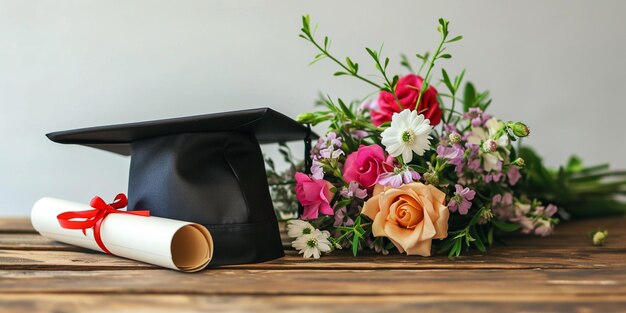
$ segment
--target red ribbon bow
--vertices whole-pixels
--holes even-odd
[[[120,211],[119,209],[126,207],[128,201],[126,195],[120,192],[115,198],[113,202],[108,204],[100,197],[96,196],[91,200],[90,205],[95,210],[77,211],[71,211],[62,213],[57,216],[58,221],[62,228],[69,229],[80,229],[86,236],[86,229],[93,228],[94,238],[99,247],[105,252],[109,254],[112,254],[105,246],[102,240],[100,230],[102,222],[107,215],[116,213],[136,215],[148,217],[150,214],[148,210],[130,211]],[[84,219],[80,221],[73,221],[73,219]]]

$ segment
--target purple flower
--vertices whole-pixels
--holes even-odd
[[[508,208],[508,207],[512,206],[513,202],[512,194],[510,193],[506,193],[503,195],[498,194],[492,197],[492,206],[495,207],[504,207]]]
[[[327,147],[327,148],[320,150],[319,154],[321,158],[328,159],[335,159],[339,157],[340,156],[345,154],[343,150],[339,149],[335,150],[336,149],[332,146]]]
[[[348,187],[343,187],[340,192],[341,195],[346,198],[351,198],[355,197],[360,199],[364,199],[367,195],[367,190],[359,188],[359,184],[355,181],[351,181]]]
[[[410,183],[414,181],[419,181],[421,178],[420,174],[408,167],[401,169],[397,169],[392,172],[387,172],[380,175],[378,179],[378,183],[384,186],[390,186],[396,188],[400,187],[401,185]]]
[[[521,232],[525,234],[528,234],[532,232],[535,227],[534,223],[532,219],[524,215],[522,215],[509,219],[509,220],[518,224],[522,227]]]
[[[332,158],[336,158],[345,153],[341,150],[342,142],[340,137],[337,137],[337,134],[333,132],[328,132],[325,137],[319,138],[315,145],[311,150],[311,156],[313,160],[317,160],[321,158],[325,158],[329,159]]]
[[[495,182],[499,182],[502,177],[503,177],[503,173],[499,172],[495,172],[488,174],[484,175],[484,179],[485,183]]]
[[[507,175],[509,182],[510,185],[513,186],[521,179],[521,175],[519,169],[515,166],[511,166],[507,172]]]
[[[378,110],[378,100],[376,99],[374,100],[366,100],[362,102],[359,106],[359,108],[361,111],[365,111]]]
[[[472,190],[467,187],[463,188],[464,187],[456,183],[455,187],[456,191],[455,194],[449,202],[448,207],[450,211],[455,212],[458,210],[459,214],[466,215],[472,204],[470,201],[474,199],[476,192]]]
[[[465,146],[470,152],[469,157],[474,158],[478,156],[479,154],[480,147],[477,145],[469,143],[466,143]]]
[[[454,124],[450,123],[451,124],[443,124],[443,129],[447,134],[458,133],[456,126]]]
[[[324,172],[322,166],[323,164],[320,162],[316,160],[315,159],[312,163],[311,170],[311,176],[315,179],[320,180],[324,178]]]
[[[554,204],[550,204],[546,207],[545,211],[545,215],[549,217],[553,216],[557,211],[558,210],[557,206],[553,205]]]
[[[483,126],[492,116],[483,113],[481,109],[477,107],[472,107],[474,108],[470,108],[468,112],[464,113],[463,117],[466,119],[470,119],[472,127],[476,127]]]
[[[468,159],[468,160],[467,164],[469,169],[476,172],[480,172],[481,170],[481,160],[477,158],[471,158],[473,159]]]
[[[462,165],[464,154],[465,152],[461,145],[455,144],[451,146],[445,146],[439,145],[437,148],[437,154],[439,158],[447,159],[449,163],[457,166]]]
[[[334,219],[335,219],[334,223],[334,227],[341,226],[351,226],[355,223],[354,222],[347,213],[347,211],[346,206],[335,211]]]
[[[354,130],[350,133],[353,138],[358,139],[362,139],[370,135],[369,134],[369,133],[363,130]]]
[[[551,204],[545,207],[541,206],[535,208],[535,214],[544,216],[549,217],[553,216],[557,211],[558,209],[555,205]]]
[[[545,236],[543,237],[550,235],[553,231],[553,226],[549,221],[541,219],[537,221],[535,230],[534,231],[536,235]]]

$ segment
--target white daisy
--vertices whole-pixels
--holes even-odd
[[[286,228],[287,226],[287,232],[288,236],[292,238],[296,238],[306,234],[311,234],[315,229],[311,224],[305,221],[297,219],[287,221]]]
[[[322,231],[315,229],[312,233],[300,236],[292,242],[292,246],[302,254],[304,258],[310,258],[312,257],[316,259],[320,258],[322,252],[323,253],[329,252],[332,250],[332,246],[328,238],[331,234],[327,231]]]
[[[382,138],[381,143],[386,147],[386,151],[390,154],[395,157],[402,155],[404,162],[410,162],[413,156],[413,152],[419,156],[423,155],[425,151],[429,149],[431,136],[429,135],[433,128],[430,124],[429,120],[425,119],[423,115],[418,115],[416,111],[406,109],[399,113],[394,113],[392,117],[391,125],[381,133]]]

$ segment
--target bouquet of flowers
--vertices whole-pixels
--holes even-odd
[[[278,174],[270,160],[269,176],[281,218],[285,218],[285,208],[295,208],[296,199],[301,206],[301,216],[287,222],[288,235],[294,239],[291,245],[307,258],[319,258],[321,254],[343,248],[351,249],[355,256],[362,250],[369,249],[385,254],[394,249],[409,255],[430,256],[433,252],[446,253],[453,258],[473,247],[483,252],[504,234],[517,231],[541,236],[549,236],[560,219],[579,216],[626,212],[626,204],[620,196],[626,194],[626,172],[609,172],[607,166],[586,167],[574,156],[565,167],[555,170],[545,168],[537,154],[520,144],[520,139],[529,136],[530,130],[523,122],[499,120],[486,112],[491,103],[488,92],[478,92],[471,82],[464,82],[465,70],[454,76],[441,68],[439,78],[435,80],[435,64],[451,58],[446,46],[462,40],[462,36],[451,36],[448,21],[439,18],[437,29],[442,37],[433,53],[415,54],[421,65],[414,67],[407,56],[402,55],[401,65],[409,71],[404,76],[388,74],[389,58],[383,56],[382,50],[366,49],[380,78],[376,80],[361,74],[359,64],[348,57],[343,61],[330,54],[330,38],[316,39],[309,17],[303,16],[300,36],[319,50],[312,63],[325,59],[335,62],[341,69],[333,75],[354,77],[373,87],[375,92],[364,99],[352,101],[323,97],[317,102],[323,109],[298,116],[298,122],[314,125],[327,122],[328,130],[313,146],[310,153],[312,166],[302,169],[285,146],[280,148],[291,168],[284,174]]]

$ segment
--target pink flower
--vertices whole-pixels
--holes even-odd
[[[304,208],[303,214],[301,218],[305,220],[317,218],[319,213],[330,215],[334,214],[332,207],[329,204],[333,196],[333,192],[330,190],[333,186],[329,181],[314,179],[305,174],[299,172],[294,175],[297,182],[295,189],[297,198]]]
[[[511,166],[509,170],[507,171],[507,175],[510,185],[513,186],[518,182],[521,177],[521,175],[519,169],[515,166]]]
[[[463,162],[465,151],[460,144],[454,144],[451,146],[447,146],[439,145],[437,148],[437,153],[438,157],[444,159],[448,160],[448,163],[454,165],[456,170],[457,174],[461,173],[463,169]]]
[[[348,155],[344,165],[344,179],[349,182],[354,181],[358,182],[362,186],[366,188],[372,188],[377,182],[379,175],[384,172],[384,162],[385,158],[383,149],[378,145],[371,145],[369,146],[361,145],[358,150]]]
[[[389,186],[397,188],[404,184],[408,184],[414,182],[419,181],[421,178],[420,174],[408,167],[407,168],[394,170],[394,171],[381,174],[378,181],[379,184],[385,186]]]
[[[354,225],[354,222],[347,212],[347,208],[345,207],[341,207],[343,208],[338,209],[335,215],[335,220],[333,226],[337,227],[338,226],[350,226]]]
[[[466,215],[471,207],[472,203],[471,202],[474,198],[477,193],[473,190],[469,189],[468,187],[464,187],[456,183],[455,188],[455,194],[448,203],[448,207],[451,212],[455,212],[458,210],[459,214]]]
[[[366,190],[358,188],[359,186],[357,182],[353,181],[351,181],[348,187],[343,187],[340,192],[341,195],[346,198],[353,198],[355,197],[360,199],[364,199],[368,194]]]

